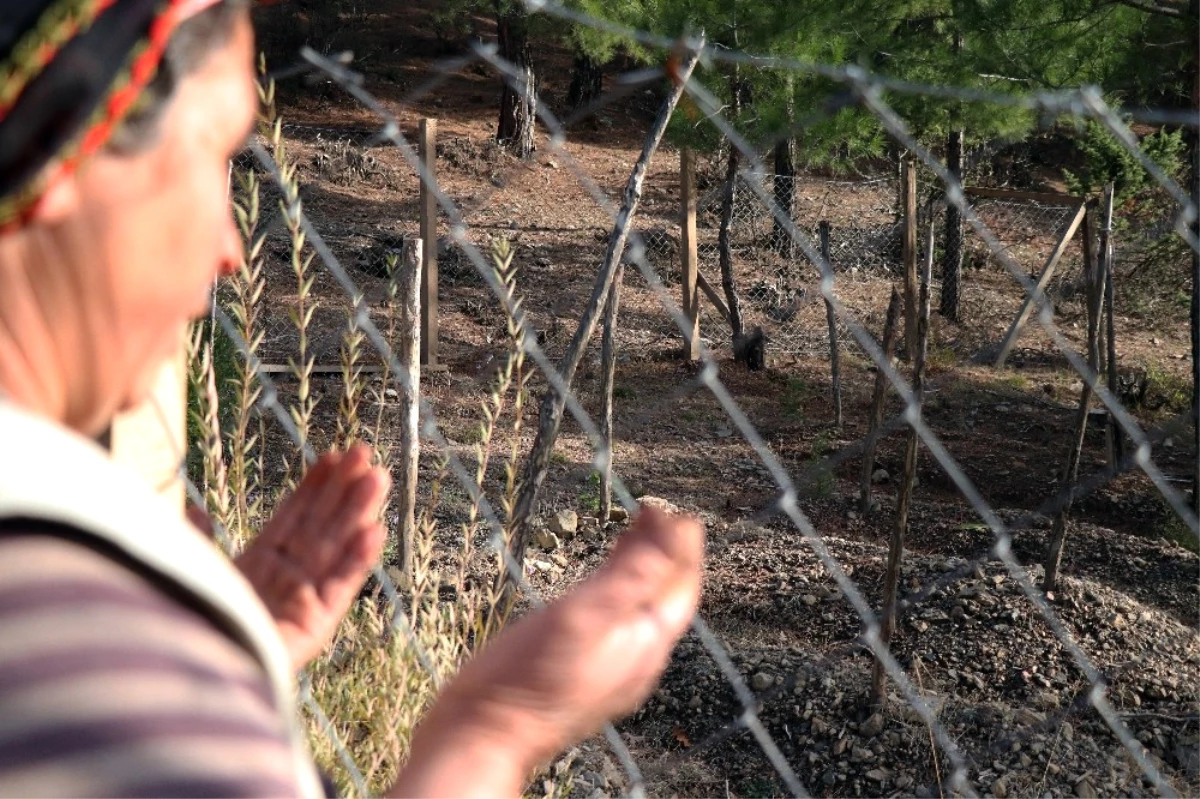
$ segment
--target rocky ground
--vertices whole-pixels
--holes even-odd
[[[1092,684],[1006,568],[981,550],[977,561],[933,551],[916,551],[904,561],[904,614],[893,650],[910,681],[959,751],[969,791],[992,796],[1141,796],[1155,793],[1123,746],[1088,702]],[[952,761],[923,718],[892,684],[886,708],[871,708],[868,698],[872,660],[857,639],[861,622],[808,546],[781,525],[714,525],[702,613],[728,647],[768,732],[810,793],[830,796],[951,795]],[[1195,626],[1178,617],[1197,602],[1197,557],[1181,548],[1098,529],[1087,531],[1100,561],[1133,569],[1130,576],[1156,588],[1153,596],[1112,587],[1101,577],[1066,577],[1051,604],[1069,636],[1107,678],[1109,699],[1123,722],[1182,796],[1200,792],[1200,721],[1196,693],[1200,680],[1200,645]],[[772,796],[785,790],[752,734],[736,723],[743,710],[728,680],[692,633],[680,644],[660,689],[643,709],[620,725],[653,794]],[[550,594],[598,562],[612,533],[584,519],[582,535],[569,537],[573,513],[551,518],[538,539],[555,550],[534,556],[532,581]],[[574,752],[555,768],[572,776],[573,796],[617,795],[629,789],[628,779],[600,742]],[[886,549],[877,543],[826,536],[824,543],[873,604],[877,604]],[[1017,532],[1013,546],[1018,554],[1045,534],[1037,529]],[[1030,564],[1027,571],[1037,581],[1041,566]]]

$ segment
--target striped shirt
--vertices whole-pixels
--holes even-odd
[[[65,527],[37,521],[0,519],[0,796],[131,796],[164,797],[292,796],[300,794],[285,727],[265,675],[256,659],[187,596],[105,543]]]

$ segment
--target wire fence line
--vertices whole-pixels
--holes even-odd
[[[841,325],[889,382],[904,404],[886,427],[911,426],[934,460],[995,536],[992,548],[907,600],[903,613],[987,558],[996,557],[1076,663],[1089,685],[1077,700],[1095,709],[1155,789],[1167,796],[1176,793],[1105,696],[1105,679],[1013,553],[1012,529],[990,505],[922,415],[921,405],[909,382],[839,293],[848,263],[890,266],[897,239],[894,222],[862,227],[868,246],[848,259],[835,244],[828,259],[812,243],[812,232],[780,208],[757,155],[763,149],[746,141],[722,115],[721,104],[693,77],[683,88],[750,164],[741,174],[744,193],[754,201],[743,206],[743,230],[755,249],[771,250],[770,238],[780,228],[799,252],[771,274],[769,266],[755,265],[740,273],[759,312],[785,329],[797,317],[779,318],[795,308],[806,272],[816,269],[816,292],[833,307]],[[997,201],[970,202],[939,160],[912,138],[903,122],[880,98],[881,88],[964,98],[980,94],[946,87],[901,85],[856,70],[797,64],[705,47],[705,57],[787,69],[813,69],[849,84],[903,146],[916,155],[939,180],[944,201],[957,206],[983,246],[981,254],[1002,265],[1038,305],[1037,322],[1134,442],[1135,449],[1120,467],[1135,466],[1145,473],[1189,529],[1197,532],[1196,518],[1150,456],[1152,439],[1114,397],[1056,327],[1048,300],[1029,278],[1027,260],[1014,251],[1009,232],[1019,227],[1053,232],[1063,225],[1061,209],[1014,208]],[[784,514],[802,534],[862,621],[862,633],[825,664],[865,647],[880,660],[910,706],[919,714],[953,767],[945,786],[968,797],[979,792],[970,780],[971,763],[881,636],[877,611],[829,548],[799,504],[804,480],[787,469],[722,380],[718,362],[710,347],[701,347],[701,371],[686,387],[710,392],[777,484],[780,493],[760,514]],[[376,132],[356,131],[345,139],[335,130],[330,151],[318,151],[317,165],[339,157],[354,171],[362,166],[362,142],[393,144],[436,200],[448,222],[449,236],[496,299],[523,329],[527,314],[499,281],[459,208],[425,168],[395,119],[348,67],[307,51],[305,61],[380,118]],[[253,149],[258,168],[275,180],[287,213],[302,227],[314,252],[344,292],[355,321],[387,364],[398,389],[410,390],[409,376],[362,303],[363,292],[279,176],[270,155],[257,144]],[[806,786],[761,719],[759,708],[788,684],[755,696],[714,632],[698,617],[693,630],[734,691],[742,712],[713,737],[748,728],[790,794],[809,795]],[[447,461],[452,474],[481,513],[508,573],[537,601],[523,568],[507,551],[503,525],[480,484],[440,430],[435,408],[422,398],[422,435]],[[654,230],[634,228],[627,256],[681,332],[690,324],[664,283],[656,254],[670,248]],[[1016,100],[1006,95],[988,99],[1098,118],[1145,163],[1120,119],[1087,90],[1077,93],[1044,93]],[[600,430],[533,334],[523,345],[551,389],[559,393],[598,454],[594,466],[603,468]],[[310,458],[313,454],[280,400],[280,394],[227,314],[218,308],[217,319],[255,369],[264,389],[258,404]],[[566,148],[567,131],[546,106],[538,105],[539,118],[550,133],[549,145],[591,199],[616,224],[620,213],[587,170]],[[391,602],[394,628],[406,636],[435,681],[439,673],[412,634],[402,601],[387,573],[380,568],[375,575]],[[518,92],[526,92],[521,71],[499,58],[495,48],[477,44],[470,56],[454,61],[455,70],[470,62],[488,64]],[[614,728],[605,731],[627,773],[633,794],[645,790],[641,771]],[[327,719],[323,724],[357,788],[365,794],[365,782],[350,750]],[[1064,500],[1105,484],[1121,470],[1114,469],[1073,490],[1069,486],[1042,507],[1057,510]],[[1181,189],[1160,171],[1153,176],[1182,203],[1176,225],[1184,228],[1196,214]],[[611,24],[544,1],[535,9],[588,25],[611,29]],[[614,493],[629,513],[638,504],[624,483],[614,475]],[[676,45],[638,31],[623,31],[655,46]],[[294,134],[323,136],[325,131],[295,128]],[[857,455],[852,446],[828,459]],[[897,196],[884,182],[882,195]],[[193,502],[202,493],[192,484]],[[793,337],[805,334],[797,324]]]

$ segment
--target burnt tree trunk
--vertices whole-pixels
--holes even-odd
[[[504,4],[497,0],[496,7],[499,56],[517,68],[522,73],[515,86],[509,79],[503,80],[497,131],[497,140],[508,145],[517,156],[524,158],[529,157],[535,149],[534,138],[537,102],[537,86],[532,61],[532,54],[529,40],[527,18],[520,6],[516,4]]]
[[[570,110],[575,111],[586,105],[595,101],[601,96],[603,75],[600,63],[586,53],[576,52],[573,62],[571,80],[568,92],[567,103]]]
[[[947,203],[946,212],[945,239],[942,268],[942,283],[940,299],[940,313],[943,318],[950,321],[958,321],[961,277],[963,258],[963,222],[960,210],[954,203]],[[964,131],[956,130],[948,133],[946,165],[948,169],[961,184],[962,178],[962,164],[964,140]]]

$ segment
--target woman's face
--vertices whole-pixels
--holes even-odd
[[[73,220],[64,220],[81,241],[92,242],[85,253],[67,243],[76,290],[81,336],[75,347],[82,350],[76,364],[82,382],[67,392],[80,418],[67,421],[78,430],[102,429],[112,415],[144,399],[158,368],[180,345],[187,322],[207,312],[213,281],[236,270],[243,252],[228,200],[229,161],[240,149],[253,126],[257,107],[253,37],[248,15],[242,15],[224,47],[213,52],[201,68],[182,79],[161,120],[159,133],[150,146],[133,155],[102,154],[90,160],[73,179]]]

